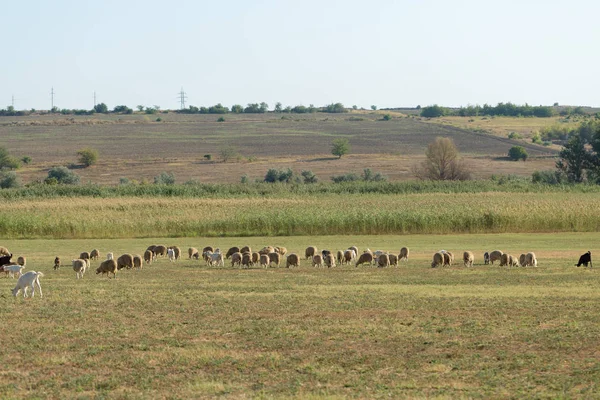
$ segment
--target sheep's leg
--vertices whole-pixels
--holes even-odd
[[[31,297],[33,298],[35,294],[35,279],[31,284],[32,293]]]
[[[23,289],[24,298],[27,298],[27,292],[28,286],[25,286]]]
[[[40,296],[41,297],[43,297],[42,292],[41,285],[39,281],[39,277],[37,278],[36,279],[35,284],[36,282],[39,290]]]

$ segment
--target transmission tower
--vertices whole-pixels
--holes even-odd
[[[185,109],[185,103],[187,98],[186,91],[185,93],[183,87],[182,87],[180,92],[178,93],[180,101],[180,109]]]
[[[51,110],[54,109],[54,97],[55,93],[53,87],[51,89]]]
[[[93,95],[93,101],[94,109],[97,103],[96,98],[96,93],[94,90]]]

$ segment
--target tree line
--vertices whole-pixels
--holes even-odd
[[[510,102],[506,103],[501,102],[494,106],[488,104],[462,107],[457,109],[453,109],[437,105],[420,108],[420,113],[421,117],[434,118],[445,116],[460,116],[464,117],[485,116],[532,117],[548,118],[557,115],[586,115],[584,107],[565,107],[561,108],[556,104],[553,106],[532,106],[528,104],[522,105],[517,105]]]

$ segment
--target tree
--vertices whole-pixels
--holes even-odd
[[[277,102],[275,105],[274,111],[277,113],[283,112],[282,111],[282,104],[281,102]]]
[[[269,169],[265,175],[264,182],[270,183],[281,182],[289,183],[292,179],[293,175],[293,171],[289,168],[286,170]]]
[[[85,148],[78,151],[77,150],[77,154],[79,157],[78,161],[86,167],[96,164],[98,157],[98,151],[92,148]]]
[[[420,114],[421,117],[430,118],[435,118],[443,116],[447,114],[448,110],[443,107],[436,105],[425,107],[421,109]]]
[[[108,112],[108,108],[106,104],[104,103],[99,103],[94,106],[93,110],[98,113],[106,113]]]
[[[338,158],[341,158],[342,156],[347,154],[350,150],[350,144],[347,138],[339,138],[334,140],[333,139],[331,153],[334,155],[338,156]]]
[[[137,105],[136,107],[140,113],[141,112],[145,110],[143,109],[146,108],[142,105]]]
[[[68,184],[75,185],[80,183],[80,177],[74,172],[63,166],[55,167],[49,170],[48,175],[45,181],[48,184],[57,184],[55,183],[64,184]]]
[[[225,163],[229,161],[229,160],[237,157],[238,155],[238,151],[236,147],[232,145],[227,145],[220,148],[219,153],[223,162]]]
[[[21,186],[21,182],[19,178],[16,173],[17,172],[11,171],[8,171],[4,172],[0,172],[0,188],[3,189],[13,188],[17,188]]]
[[[324,111],[328,113],[345,113],[346,111],[342,103],[333,103],[326,106],[325,105]]]
[[[21,166],[18,160],[10,155],[7,149],[3,147],[0,147],[0,170],[5,169],[17,169]]]
[[[512,146],[508,153],[509,158],[514,161],[517,161],[521,159],[525,162],[528,157],[528,155],[524,147],[520,146]]]
[[[301,175],[303,178],[305,184],[317,183],[318,179],[317,177],[312,171],[308,170],[303,170],[302,172],[301,170]]]
[[[586,148],[586,140],[579,134],[573,134],[559,154],[559,159],[556,163],[556,167],[567,175],[567,179],[571,182],[579,183],[584,181],[585,177],[585,170],[590,166],[590,156]]]
[[[374,111],[377,110],[377,106],[375,105],[371,105],[371,109]]]
[[[245,110],[244,109],[241,105],[237,104],[231,107],[231,112],[234,113],[241,113]]]
[[[125,105],[119,105],[114,107],[113,112],[115,113],[132,114],[133,112],[133,110]]]
[[[453,141],[449,138],[438,137],[435,141],[429,144],[426,153],[426,160],[418,167],[413,170],[417,178],[421,179],[438,180],[466,180],[470,179],[470,172],[468,168],[461,158],[457,149]]]
[[[157,176],[154,177],[154,184],[165,185],[174,185],[175,183],[175,178],[173,173],[169,172],[161,172],[161,174]]]

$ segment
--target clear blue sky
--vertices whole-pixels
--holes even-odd
[[[2,39],[0,70],[0,109],[9,105],[14,94],[16,109],[49,109],[51,86],[56,91],[55,104],[60,108],[92,108],[94,90],[99,101],[109,105],[155,105],[172,109],[179,107],[177,95],[182,86],[188,95],[188,105],[205,106],[221,103],[227,106],[266,101],[271,108],[278,100],[285,105],[322,105],[338,101],[346,105],[389,107],[439,104],[451,106],[504,102],[547,104],[600,105],[600,30],[598,1],[514,0],[497,1],[475,0],[348,0],[176,1],[103,1],[35,0],[5,2],[0,9],[0,31]]]

